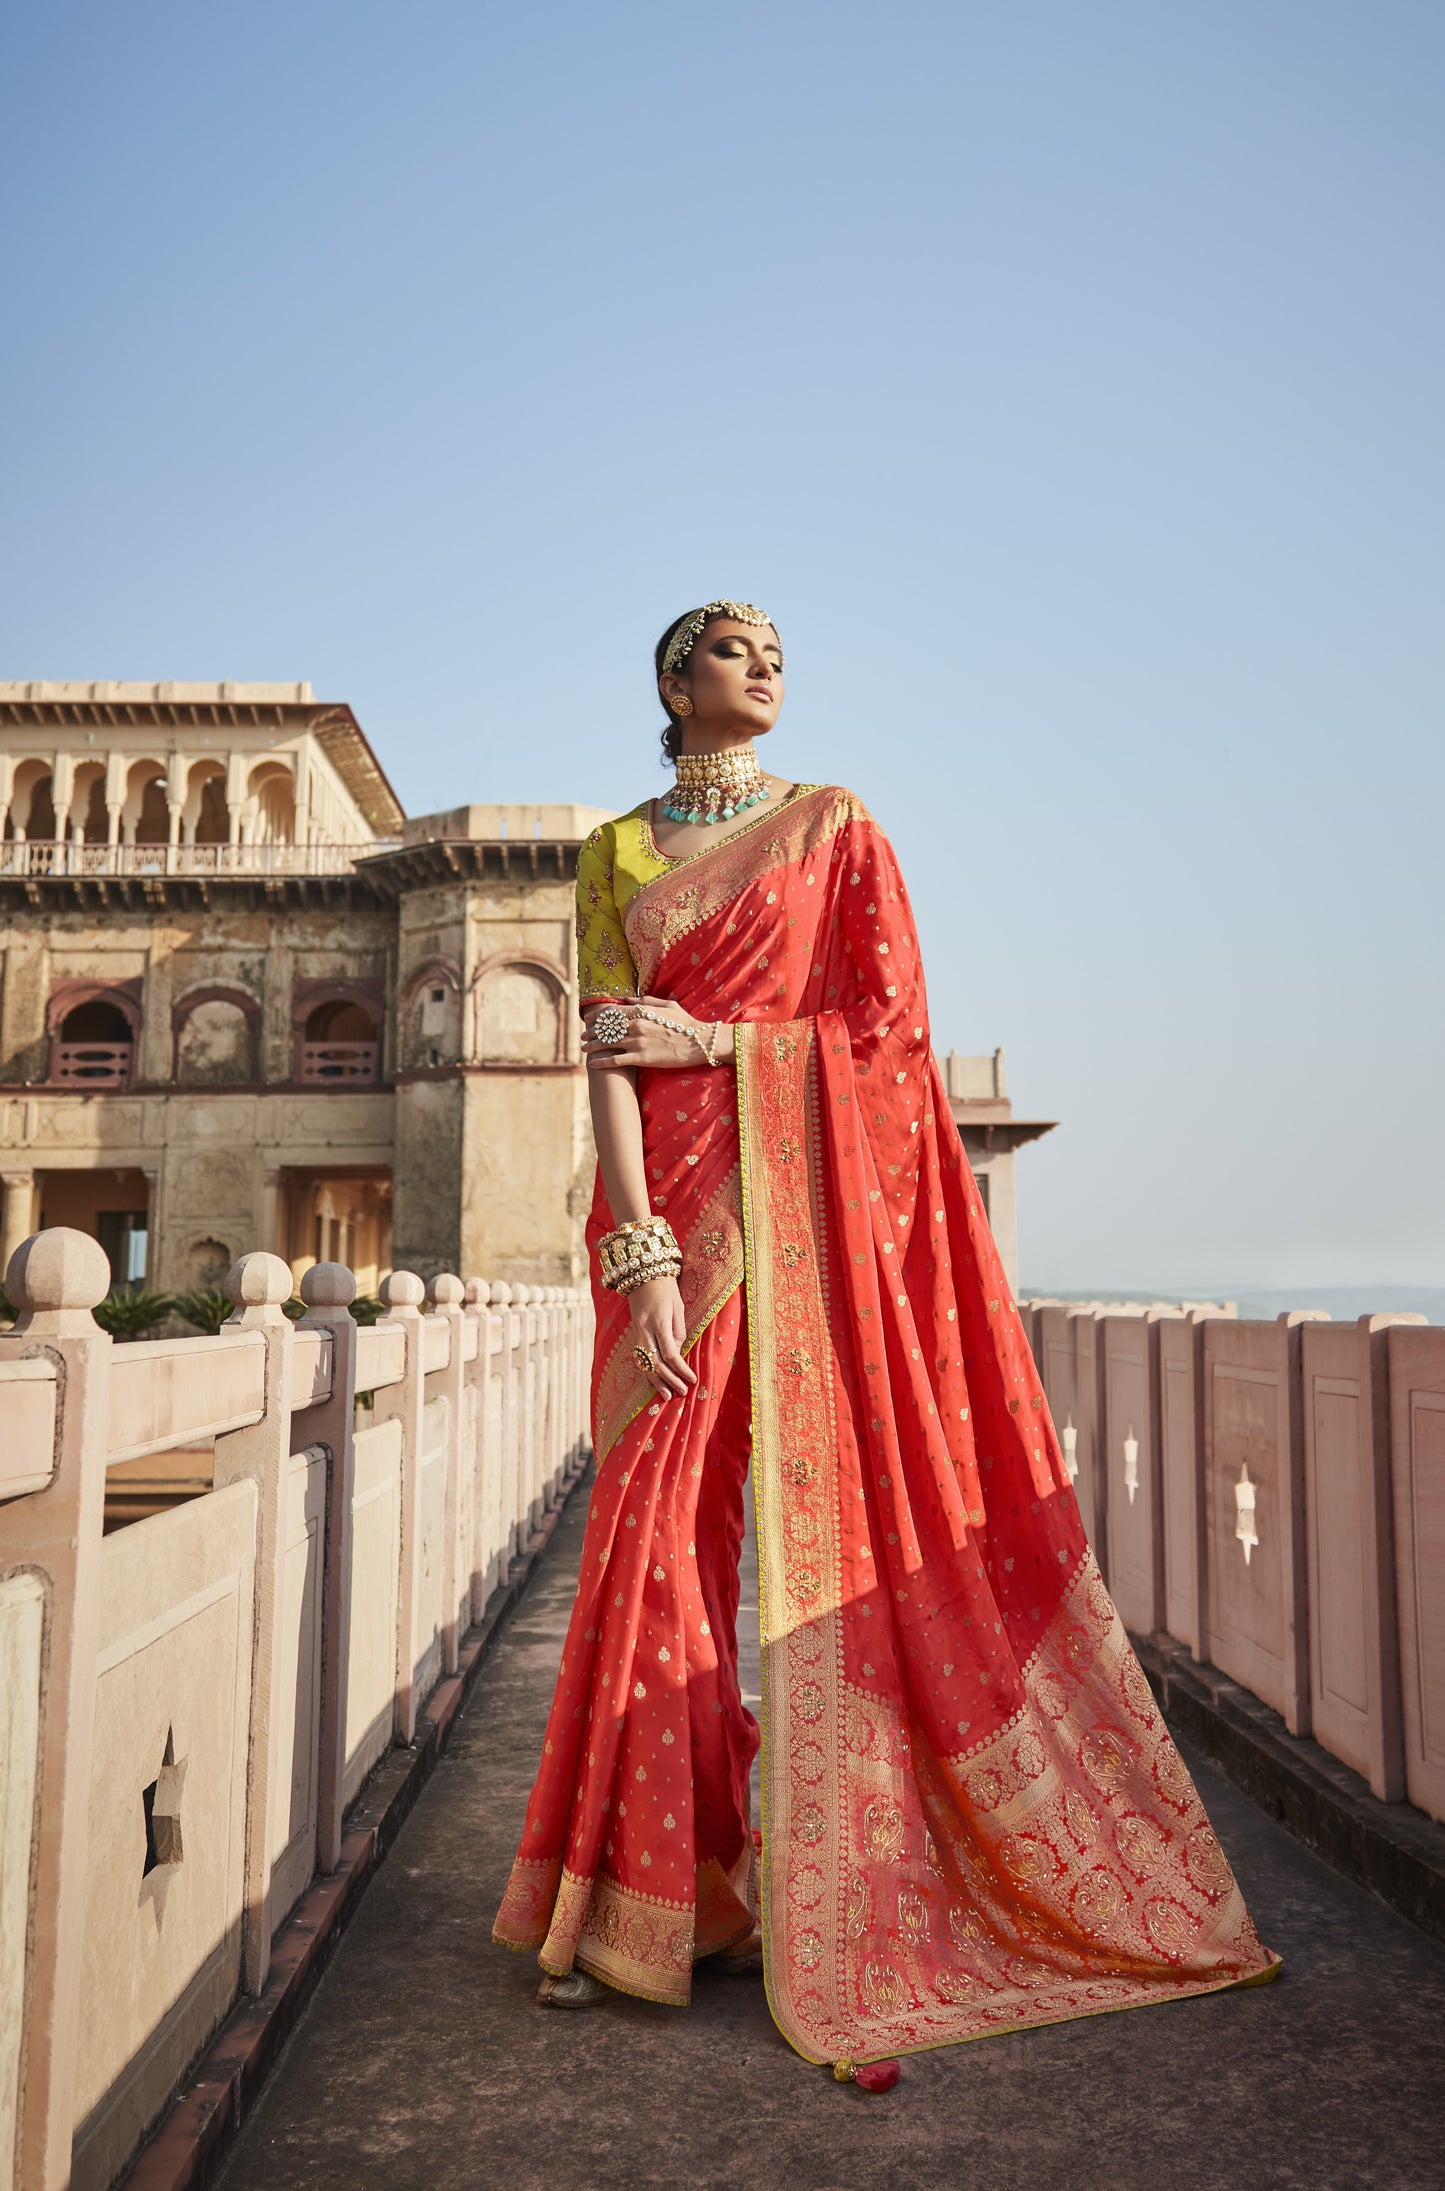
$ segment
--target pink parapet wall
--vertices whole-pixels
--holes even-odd
[[[1072,1453],[1080,1509],[1124,1621],[1137,1635],[1171,1637],[1269,1705],[1293,1735],[1309,1736],[1360,1775],[1382,1801],[1409,1800],[1445,1820],[1445,1437],[1445,1336],[1414,1315],[1388,1314],[1336,1325],[1316,1311],[1292,1311],[1270,1322],[1240,1320],[1222,1307],[1030,1304],[1039,1371],[1067,1454]]]

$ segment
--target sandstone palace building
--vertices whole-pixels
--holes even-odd
[[[308,684],[46,683],[0,683],[0,1272],[17,1242],[41,1225],[74,1225],[102,1241],[116,1277],[171,1291],[213,1283],[242,1251],[260,1246],[285,1255],[298,1275],[315,1259],[347,1262],[369,1291],[393,1265],[561,1284],[580,1279],[593,1161],[575,1003],[572,888],[578,846],[606,813],[580,805],[475,805],[408,820],[350,707],[316,701]],[[1008,1259],[1013,1257],[1012,1149],[1048,1126],[1012,1119],[999,1057],[946,1060],[952,1102]]]

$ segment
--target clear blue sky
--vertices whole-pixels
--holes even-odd
[[[1445,1283],[1445,1165],[1441,1161],[1442,276],[1444,15],[1435,0],[1191,0],[1191,4],[613,5],[51,5],[10,11],[5,72],[2,676],[299,678],[355,706],[412,812],[475,798],[572,798],[618,808],[659,786],[648,652],[661,625],[700,598],[742,594],[775,612],[789,652],[791,696],[769,758],[779,771],[852,783],[894,834],[919,910],[939,1049],[1007,1047],[1018,1109],[1065,1123],[1020,1161],[1024,1279],[1037,1287]]]

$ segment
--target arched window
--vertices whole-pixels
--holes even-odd
[[[186,1251],[186,1275],[188,1287],[194,1289],[220,1289],[234,1259],[230,1246],[213,1238],[204,1238],[191,1242]]]
[[[176,1009],[175,1079],[184,1085],[213,1086],[244,1084],[256,1078],[256,1058],[257,1009],[248,998],[213,990],[183,999]]]
[[[425,1069],[454,1064],[461,1054],[461,1015],[458,971],[452,962],[440,959],[427,960],[414,972],[404,994],[398,1029],[403,1061],[408,1068]]]
[[[100,993],[71,1006],[53,1030],[50,1073],[52,1083],[117,1088],[128,1086],[131,1079],[136,1031],[131,1017],[120,1003]]]
[[[554,1064],[565,1060],[565,1025],[563,1014],[568,990],[562,976],[539,960],[502,960],[480,969],[476,979],[476,1041],[478,1062],[498,1064]]]
[[[375,1085],[380,1057],[379,1014],[369,1002],[351,996],[329,998],[314,1007],[304,1019],[300,1041],[299,1080],[308,1085]]]
[[[6,820],[6,836],[13,837],[21,831],[31,842],[52,842],[55,836],[55,815],[53,801],[51,772],[42,764],[32,761],[20,765],[16,773],[15,786]]]
[[[195,832],[195,842],[201,844],[226,844],[229,839],[229,812],[226,799],[224,776],[215,775],[205,779],[201,787],[198,815]]]
[[[264,844],[291,843],[295,834],[295,799],[293,778],[290,770],[273,763],[266,763],[250,772],[250,815],[249,838],[251,842]]]
[[[167,843],[169,832],[169,811],[166,793],[166,779],[161,774],[150,778],[141,790],[135,827],[134,842],[138,845],[163,845]]]
[[[92,770],[77,770],[74,795],[70,812],[71,832],[80,829],[87,844],[102,845],[108,841],[108,818],[105,800],[105,772],[103,768]]]

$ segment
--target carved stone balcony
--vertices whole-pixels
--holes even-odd
[[[84,878],[163,876],[224,877],[348,875],[359,858],[370,858],[399,848],[393,840],[368,839],[346,844],[259,843],[255,844],[106,844],[7,839],[0,842],[0,876]]]

